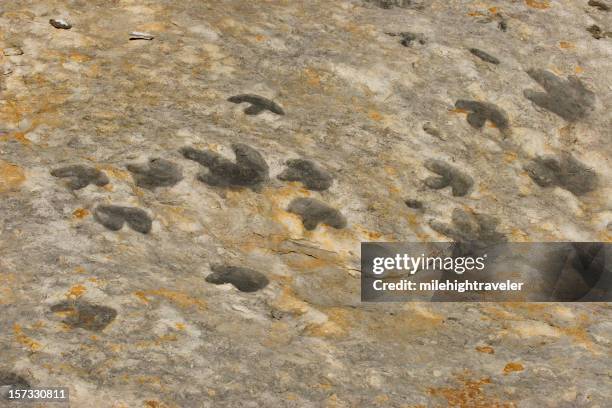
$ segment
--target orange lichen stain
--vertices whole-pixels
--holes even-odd
[[[445,398],[449,407],[466,408],[515,408],[515,403],[501,402],[496,400],[486,395],[482,387],[491,383],[490,378],[483,378],[479,380],[473,380],[465,379],[460,377],[458,381],[463,385],[456,388],[443,387],[437,388],[428,388],[429,395]]]
[[[564,41],[560,41],[562,42],[559,42],[559,47],[563,49],[570,49],[575,48],[575,45],[573,43]]]
[[[550,0],[525,0],[526,5],[532,8],[537,9],[546,9],[550,8]]]
[[[181,323],[176,323],[175,326],[177,330],[179,330],[184,331],[186,328],[185,324]]]
[[[12,132],[14,133],[10,133],[6,136],[2,138],[4,139],[8,139],[10,137],[19,142],[23,145],[27,146],[31,144],[32,142],[26,137],[26,133],[24,132]]]
[[[474,12],[470,12],[466,15],[473,17],[477,17],[484,16],[485,14],[479,11],[472,11]]]
[[[29,348],[31,352],[36,352],[42,349],[41,344],[35,341],[24,334],[20,325],[14,323],[13,331],[16,341],[20,344]]]
[[[516,161],[517,157],[518,157],[516,153],[512,152],[506,152],[504,156],[504,161],[507,163],[511,163],[515,161]]]
[[[85,273],[86,271],[86,269],[82,266],[78,266],[74,268],[74,272],[80,274]]]
[[[5,192],[11,191],[16,189],[24,182],[26,178],[23,169],[16,165],[11,164],[7,162],[0,161],[0,193]]]
[[[161,406],[159,402],[151,400],[147,400],[149,401],[145,401],[145,405],[143,405],[147,408],[161,408]]]
[[[310,307],[306,302],[298,298],[295,293],[290,287],[286,286],[283,289],[280,295],[276,300],[273,305],[275,307],[280,310],[284,312],[291,313],[297,315],[302,315],[308,311]]]
[[[319,75],[314,69],[307,68],[303,71],[306,77],[306,81],[308,85],[317,87],[321,85],[321,79]]]
[[[497,14],[499,12],[499,8],[497,7],[492,7],[488,9],[490,13],[495,14]]]
[[[258,35],[254,35],[256,36],[254,37],[257,42],[261,42],[266,40],[267,37],[263,35],[259,34]]]
[[[74,210],[72,214],[74,218],[81,219],[89,215],[90,214],[89,210],[83,208],[79,208],[75,210]]]
[[[378,404],[383,404],[389,401],[391,399],[386,395],[384,395],[382,394],[375,397],[375,403]]]
[[[448,111],[451,113],[462,114],[468,114],[469,112],[468,110],[459,108],[455,108]]]
[[[505,375],[506,375],[513,372],[519,372],[524,370],[524,366],[520,363],[513,362],[510,362],[504,367],[503,371]]]
[[[476,349],[476,351],[487,354],[494,354],[495,352],[493,348],[489,346],[478,346],[474,349]]]
[[[132,293],[145,303],[149,303],[148,296],[155,296],[164,298],[183,308],[191,308],[195,307],[203,311],[206,307],[206,303],[199,299],[194,298],[182,292],[165,289],[157,289],[155,290],[139,291]]]
[[[582,74],[584,72],[584,68],[583,68],[579,66],[577,66],[574,70],[575,74]]]
[[[389,175],[397,175],[397,170],[394,168],[390,166],[384,166],[383,168],[385,172]]]
[[[130,173],[128,171],[119,169],[110,165],[104,165],[102,166],[98,166],[96,167],[100,170],[105,170],[110,176],[119,180],[129,180],[130,178]]]
[[[70,299],[76,299],[82,296],[86,291],[86,287],[80,284],[79,284],[72,286],[66,294],[66,297]]]
[[[74,52],[70,54],[69,57],[71,61],[81,63],[89,61],[93,58],[90,56],[76,52]]]
[[[369,118],[375,121],[380,121],[384,118],[383,117],[379,112],[375,111],[369,111],[368,114]]]

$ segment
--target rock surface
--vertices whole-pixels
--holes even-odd
[[[205,1],[118,0],[66,1],[4,0],[0,6],[0,385],[70,386],[72,407],[435,407],[607,407],[611,400],[612,310],[609,304],[489,304],[455,303],[360,304],[359,255],[361,241],[432,241],[487,232],[511,241],[611,241],[612,43],[610,1],[524,0],[478,2],[465,0]],[[347,222],[342,230],[320,223],[306,230],[299,215],[286,211],[293,200],[313,198],[340,212]],[[217,263],[261,272],[268,281],[253,293],[205,281]],[[333,180],[326,189],[308,190],[301,181],[280,180],[287,161],[304,158],[321,165]],[[450,188],[427,188],[422,181],[434,176],[424,163],[447,163],[473,182],[466,194],[453,194]],[[142,234],[130,227],[106,229],[93,216],[99,205],[143,210]],[[169,182],[140,182],[125,164],[144,164],[152,157],[177,164],[182,170]],[[562,159],[556,167],[547,157],[573,157],[583,173],[598,179],[589,189],[567,189]],[[73,188],[50,174],[52,170],[75,165],[98,170],[75,178]],[[207,154],[206,167],[180,154],[185,145]],[[55,29],[48,20],[60,16],[72,24],[71,30]],[[129,41],[131,32],[151,33],[151,41]],[[247,146],[245,167],[231,146]],[[539,184],[532,179],[537,168],[552,175]],[[419,201],[418,212],[404,204],[407,199]],[[597,39],[588,29],[595,25],[601,29]],[[452,187],[455,175],[444,182]]]

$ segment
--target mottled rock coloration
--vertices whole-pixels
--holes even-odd
[[[610,0],[347,0],[323,1],[1,0],[0,11],[0,395],[10,386],[69,387],[70,403],[29,403],[36,408],[403,407],[605,408],[611,404],[612,309],[608,303],[361,303],[361,242],[456,241],[456,255],[481,250],[490,241],[612,241],[612,46]],[[579,272],[551,291],[566,297],[589,290],[600,268],[588,247],[569,260]]]

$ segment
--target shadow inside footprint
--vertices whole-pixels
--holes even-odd
[[[269,179],[269,168],[262,155],[256,150],[245,144],[240,143],[232,144],[232,148],[236,157],[235,163],[227,159],[215,152],[198,150],[190,147],[185,147],[180,150],[185,158],[195,161],[208,168],[208,172],[203,172],[198,175],[198,179],[203,182],[212,186],[228,187],[233,186],[241,187],[246,186],[255,187]]]
[[[159,158],[151,158],[147,164],[129,164],[126,166],[129,171],[133,173],[137,185],[141,187],[153,190],[157,187],[168,187],[173,186],[183,179],[182,169],[179,165],[167,160]]]
[[[239,290],[243,292],[255,292],[267,286],[269,282],[268,278],[264,274],[252,269],[234,266],[220,265],[212,265],[210,270],[214,271],[205,278],[207,282],[215,284],[225,284],[230,283]]]
[[[451,186],[453,196],[465,196],[474,184],[473,178],[464,172],[453,166],[443,161],[434,159],[430,159],[425,162],[425,167],[429,170],[439,175],[438,177],[433,176],[426,179],[424,182],[427,187],[434,189],[442,189]]]
[[[91,304],[83,301],[71,302],[65,301],[52,306],[50,310],[54,313],[62,314],[64,318],[63,322],[71,328],[81,328],[86,330],[99,332],[103,330],[116,318],[117,314],[115,309],[108,307]]]
[[[316,199],[300,197],[293,200],[286,211],[299,215],[306,230],[313,230],[321,223],[328,225],[336,229],[341,229],[346,227],[347,223],[346,218],[336,209]]]
[[[331,175],[322,169],[315,163],[311,161],[302,159],[293,159],[286,162],[287,168],[282,173],[277,176],[279,180],[288,181],[300,181],[308,190],[321,191],[326,190],[331,186],[333,179]]]
[[[67,186],[73,190],[78,190],[83,188],[90,184],[94,184],[98,186],[103,186],[109,183],[108,177],[101,171],[93,167],[81,165],[71,165],[52,170],[50,174],[55,177],[68,179]]]
[[[141,233],[146,234],[152,229],[152,221],[148,214],[143,210],[138,208],[113,205],[99,205],[94,211],[94,218],[101,224],[110,230],[117,231],[121,229],[126,221],[133,230]]]
[[[537,105],[557,115],[570,122],[574,122],[587,116],[594,107],[595,99],[595,95],[592,91],[588,90],[578,78],[574,76],[570,76],[566,81],[561,78],[548,71],[539,69],[532,69],[527,71],[528,75],[544,88],[545,92],[540,92],[533,90],[525,90],[523,95]]]
[[[285,113],[281,106],[271,100],[261,96],[252,94],[241,94],[228,98],[228,101],[237,104],[245,103],[245,102],[250,104],[250,106],[244,109],[244,113],[248,115],[257,115],[265,110],[267,110],[278,115],[284,115]]]
[[[536,158],[523,167],[536,184],[542,187],[557,186],[569,191],[578,196],[594,190],[597,186],[598,177],[594,171],[573,157],[570,153],[565,152],[557,156],[548,155]]]
[[[456,109],[461,109],[469,111],[467,118],[468,123],[474,128],[481,129],[485,124],[488,119],[493,124],[502,131],[509,129],[509,120],[507,114],[501,109],[492,103],[466,100],[458,100],[455,105]]]

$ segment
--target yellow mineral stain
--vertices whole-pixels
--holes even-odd
[[[89,215],[90,214],[89,210],[83,208],[79,208],[75,210],[74,210],[72,214],[74,218],[81,219]]]
[[[584,68],[583,68],[579,66],[577,66],[574,70],[575,74],[582,74],[584,72]]]
[[[151,296],[162,297],[183,308],[191,308],[195,307],[203,311],[206,307],[206,303],[200,299],[192,297],[182,292],[165,289],[157,289],[155,290],[139,291],[132,293],[145,303],[149,303],[148,297]]]
[[[86,287],[80,284],[79,284],[72,286],[66,294],[66,297],[70,299],[76,299],[82,296],[86,291]]]
[[[41,344],[35,341],[24,334],[20,325],[14,323],[13,331],[16,341],[20,344],[30,349],[31,352],[37,352],[42,348]]]
[[[525,0],[526,5],[529,7],[536,9],[548,9],[550,6],[550,0]]]
[[[504,374],[508,374],[514,372],[519,372],[524,370],[524,366],[520,363],[514,362],[510,362],[508,363],[507,363],[503,370]]]
[[[380,121],[384,118],[383,117],[379,112],[375,111],[369,111],[368,114],[369,118],[375,121]]]
[[[0,160],[0,193],[12,191],[18,188],[26,179],[25,174],[22,168],[16,165],[5,162]]]
[[[516,161],[517,157],[518,157],[516,153],[512,152],[506,152],[504,156],[504,161],[507,163],[511,163],[515,161]]]
[[[428,388],[429,395],[445,398],[447,402],[447,407],[468,408],[515,408],[515,404],[510,402],[502,402],[487,395],[482,387],[492,383],[489,378],[483,378],[479,380],[472,380],[461,378],[458,381],[462,384],[456,388],[444,387]]]
[[[573,43],[564,41],[560,41],[559,43],[559,47],[563,49],[570,49],[575,48],[575,45]]]
[[[476,351],[487,354],[494,354],[495,352],[493,348],[489,346],[478,346],[474,349],[476,349]]]
[[[282,292],[278,299],[274,302],[274,306],[280,310],[285,312],[292,313],[297,315],[301,315],[307,312],[310,307],[306,302],[298,298],[293,290],[289,287],[285,287]]]
[[[89,61],[92,59],[90,56],[76,52],[74,52],[70,54],[69,57],[71,61],[81,63]]]
[[[308,68],[304,70],[304,73],[306,77],[306,81],[308,85],[315,87],[317,87],[321,85],[321,79],[318,73],[313,69]]]

